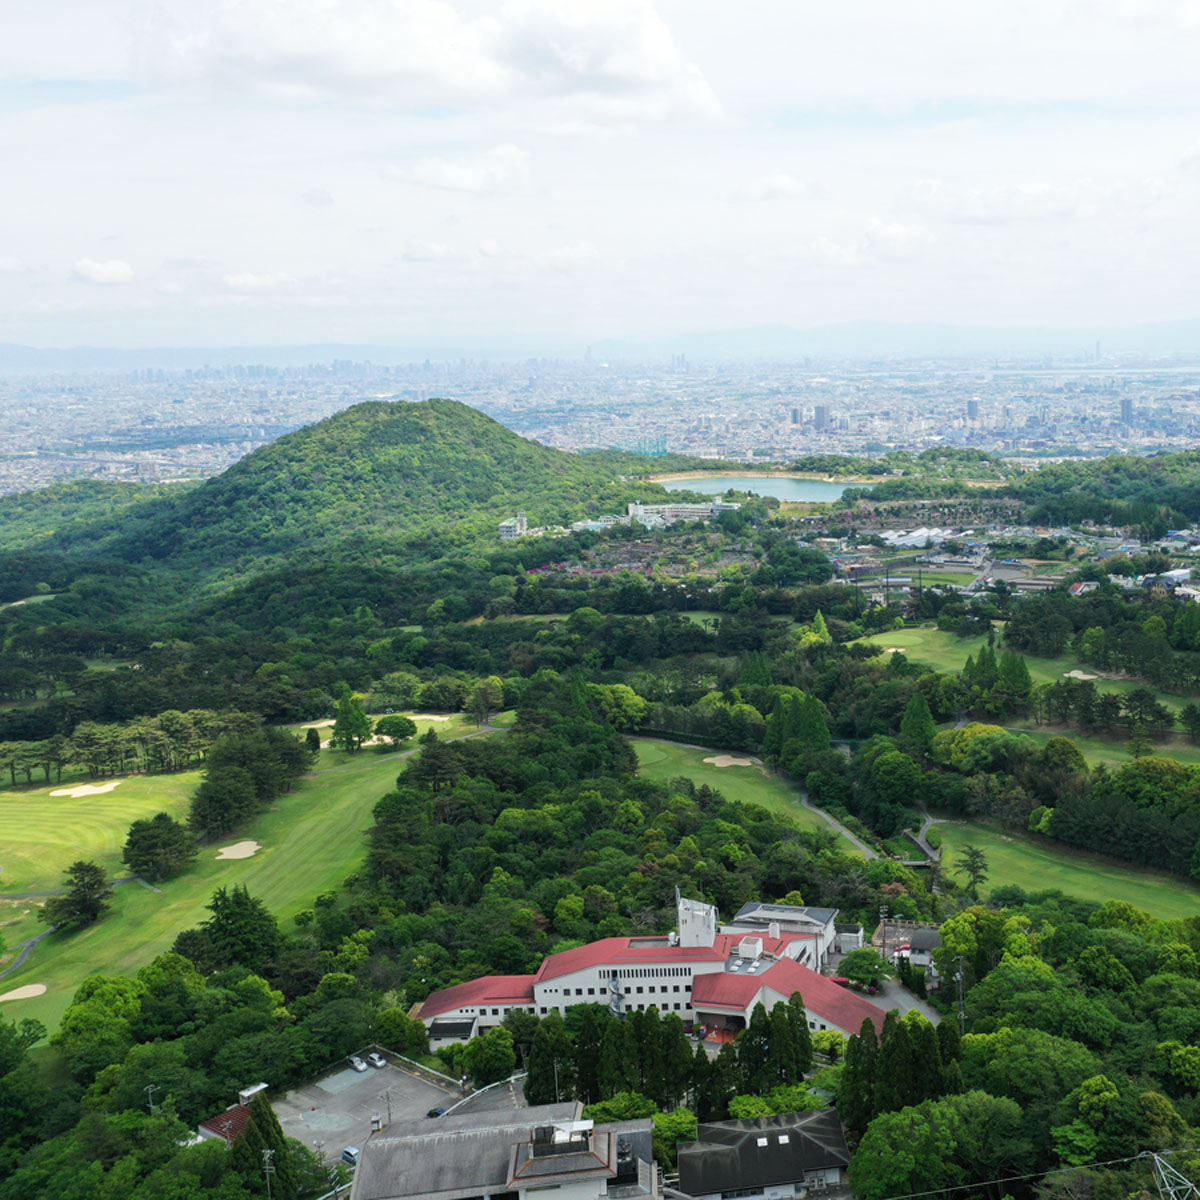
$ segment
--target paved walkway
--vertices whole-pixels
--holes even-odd
[[[55,929],[51,928],[20,944],[20,950],[15,960],[6,968],[0,971],[0,981],[20,969],[41,940],[53,933]]]

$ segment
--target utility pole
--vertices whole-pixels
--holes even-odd
[[[888,956],[887,951],[887,928],[888,906],[885,904],[880,906],[881,938],[882,956],[886,962]]]
[[[272,1161],[275,1151],[271,1148],[266,1148],[262,1151],[263,1163],[263,1169],[266,1182],[268,1200],[272,1200],[272,1191],[271,1178],[275,1171]]]
[[[392,1116],[390,1098],[391,1087],[389,1087],[385,1092],[385,1096],[387,1107],[388,1121],[389,1127],[392,1122]]]
[[[153,1097],[154,1092],[161,1089],[159,1085],[149,1084],[143,1089],[147,1092],[149,1113],[153,1117],[155,1111]]]

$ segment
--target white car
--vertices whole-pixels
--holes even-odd
[[[371,1067],[381,1069],[387,1067],[387,1060],[377,1052],[373,1052],[367,1055],[367,1060]]]
[[[368,1069],[366,1062],[357,1056],[350,1056],[348,1060],[350,1066],[357,1072],[366,1072]]]

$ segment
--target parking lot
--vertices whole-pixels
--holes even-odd
[[[444,1086],[388,1063],[387,1067],[360,1073],[346,1066],[329,1073],[313,1083],[289,1093],[272,1105],[285,1134],[315,1149],[321,1143],[320,1151],[327,1160],[337,1161],[346,1145],[362,1146],[372,1130],[372,1117],[378,1115],[384,1124],[393,1122],[423,1118],[433,1107],[447,1107],[463,1095],[448,1083]]]

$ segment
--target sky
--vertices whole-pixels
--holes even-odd
[[[1200,0],[855,0],[841,4],[786,0],[142,0],[41,0],[9,7],[0,52],[0,343],[116,346],[297,344],[314,341],[516,347],[548,334],[579,343],[771,324],[805,327],[852,320],[1061,326],[1200,318]]]

